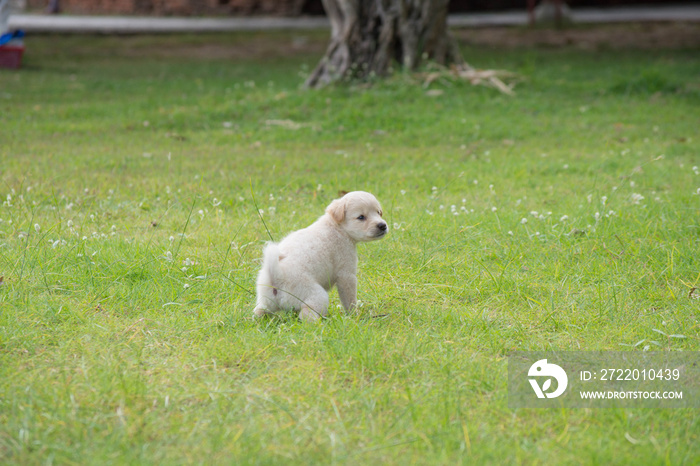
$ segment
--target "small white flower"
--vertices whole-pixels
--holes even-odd
[[[564,215],[560,218],[560,222],[564,222],[568,220],[569,218],[569,216],[568,215]]]
[[[563,166],[563,170],[564,168],[565,170],[569,168],[569,165],[568,164],[564,164]]]
[[[590,195],[587,195],[587,200],[589,204],[592,202],[592,196],[593,198],[592,194],[588,194]]]
[[[492,213],[493,212],[496,212],[497,210],[497,206],[496,208],[495,206],[491,208]]]
[[[530,211],[530,215],[534,217],[538,217],[539,213],[536,211]]]
[[[600,213],[598,212],[596,212],[594,216],[597,223],[600,219]]]
[[[631,195],[631,199],[634,204],[638,205],[644,198],[645,197],[638,193],[634,193]]]
[[[630,187],[635,187],[636,185],[637,184],[633,181],[630,181]]]
[[[212,203],[212,205],[215,207],[217,207],[223,202],[217,199],[218,198],[213,198]]]
[[[603,196],[602,195],[601,200],[602,205],[606,205],[607,199],[608,199],[607,196]]]
[[[188,284],[184,284],[183,287],[183,289],[186,289],[190,287],[190,285]]]
[[[34,228],[37,233],[40,233],[41,229],[40,225],[37,223],[38,224],[34,224]]]
[[[406,190],[402,190],[399,192],[403,195],[407,194],[406,193]]]
[[[478,180],[476,179],[474,179],[473,182],[474,185],[478,185]]]
[[[72,228],[74,225],[73,221],[72,220],[68,220],[67,222],[67,226],[68,228]]]
[[[509,230],[508,232],[508,236],[509,235],[513,236],[513,232]]]
[[[520,222],[522,224],[526,224],[528,222],[527,218],[522,218]]]

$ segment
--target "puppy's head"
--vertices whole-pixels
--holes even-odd
[[[388,228],[386,222],[382,219],[383,211],[378,201],[372,194],[361,191],[355,191],[347,194],[341,198],[335,200],[327,207],[326,212],[354,241],[359,242],[373,241],[384,237],[388,232]]]

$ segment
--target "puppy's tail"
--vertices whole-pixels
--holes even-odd
[[[272,282],[272,286],[279,286],[282,275],[279,262],[284,258],[277,243],[268,242],[264,250],[263,257],[263,266],[268,272]]]

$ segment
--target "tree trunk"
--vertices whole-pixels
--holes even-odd
[[[331,40],[324,57],[306,81],[307,87],[319,87],[344,78],[363,78],[386,75],[391,69],[392,62],[396,61],[400,67],[406,70],[414,70],[420,65],[423,57],[444,65],[454,63],[464,65],[460,52],[447,30],[447,10],[449,0],[322,0],[331,25]]]

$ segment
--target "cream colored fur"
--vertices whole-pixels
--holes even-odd
[[[297,310],[301,319],[307,321],[315,321],[327,315],[329,290],[336,284],[342,305],[349,312],[356,304],[357,277],[357,262],[356,243],[381,239],[388,231],[387,224],[382,219],[382,209],[376,198],[371,193],[356,191],[335,200],[327,207],[325,214],[309,227],[291,233],[279,243],[268,243],[264,250],[263,264],[257,279],[257,303],[253,316],[260,317],[282,310]]]

